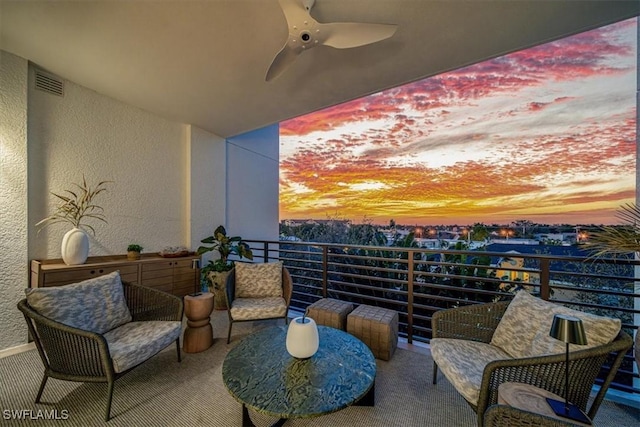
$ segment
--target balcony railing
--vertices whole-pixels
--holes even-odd
[[[431,337],[431,318],[434,312],[445,308],[512,298],[515,290],[523,288],[541,298],[587,312],[621,319],[623,330],[633,336],[640,323],[640,279],[636,279],[639,261],[568,256],[477,251],[365,246],[300,242],[249,240],[256,260],[268,261],[281,260],[290,272],[294,282],[291,308],[302,312],[309,305],[324,296],[364,304],[380,306],[398,311],[400,334],[410,343],[415,341],[428,343]],[[628,353],[612,387],[625,392],[640,395],[640,380],[634,366],[632,352]]]

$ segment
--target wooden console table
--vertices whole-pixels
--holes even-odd
[[[89,257],[85,264],[68,266],[60,259],[38,260],[32,260],[30,264],[30,287],[42,287],[66,285],[95,277],[118,270],[123,281],[150,287],[165,291],[181,297],[193,292],[200,287],[199,270],[192,268],[192,259],[201,259],[198,255],[189,255],[182,257],[168,258],[162,257],[158,254],[145,254],[138,260],[129,260],[123,255]]]

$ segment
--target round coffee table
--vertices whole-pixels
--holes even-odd
[[[318,352],[309,359],[295,359],[287,353],[285,345],[287,326],[263,329],[245,338],[227,354],[222,367],[223,380],[230,394],[243,405],[243,425],[252,425],[246,408],[281,419],[276,425],[282,425],[287,418],[310,418],[334,412],[354,404],[373,406],[375,390],[376,362],[372,353],[364,343],[343,331],[325,326],[318,326],[320,345]]]

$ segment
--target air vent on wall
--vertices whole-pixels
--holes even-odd
[[[42,91],[55,95],[60,96],[64,96],[64,81],[57,77],[50,74],[46,73],[41,70],[35,69],[35,88]]]

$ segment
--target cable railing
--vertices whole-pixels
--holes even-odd
[[[399,332],[410,344],[414,341],[428,343],[431,337],[431,316],[438,310],[465,305],[511,299],[516,290],[524,289],[540,298],[590,313],[621,319],[623,329],[632,336],[640,325],[640,278],[635,279],[640,262],[632,259],[612,259],[509,252],[492,252],[473,250],[426,249],[411,247],[384,247],[284,241],[245,240],[251,246],[255,260],[266,262],[278,260],[283,262],[291,274],[294,284],[291,308],[302,312],[311,304],[321,298],[329,297],[352,302],[388,308],[399,312]],[[625,392],[640,395],[640,378],[635,370],[633,354],[629,351],[612,387]]]

